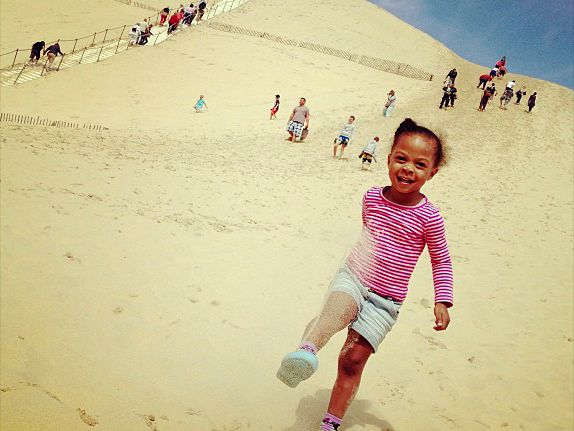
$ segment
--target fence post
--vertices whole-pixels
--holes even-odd
[[[98,63],[103,49],[104,48],[103,44],[98,55],[96,63],[97,61]]]
[[[91,45],[92,47],[95,43],[95,38],[97,33],[94,33],[93,37],[93,41]]]
[[[160,31],[156,36],[154,43],[154,47],[157,43],[157,40],[159,36],[162,32]]]
[[[120,42],[124,32],[127,25],[124,25],[124,28],[123,28],[121,33],[118,39],[118,43],[116,47],[115,53],[119,52],[118,51]]]
[[[26,65],[25,63],[21,70],[13,84],[15,85],[17,82],[24,69],[26,66]]]
[[[75,51],[75,47],[76,49],[78,39],[75,39],[75,42],[72,50],[71,53],[74,53]]]
[[[47,65],[48,60],[47,58],[45,62],[42,70],[40,76],[43,76],[43,74],[46,69],[46,65]]]
[[[106,28],[103,40],[103,43],[105,43],[108,32],[108,28],[107,30]]]
[[[62,55],[61,58],[61,59],[56,70],[57,71],[59,71],[61,65],[64,59],[64,56],[66,55]]]
[[[81,62],[84,56],[85,52],[87,48],[86,46],[83,51],[78,64],[81,64]]]
[[[18,48],[16,51],[12,65],[12,67],[14,66],[19,50]]]

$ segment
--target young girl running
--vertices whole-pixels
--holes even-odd
[[[397,320],[400,308],[407,294],[408,282],[420,255],[426,244],[431,259],[435,296],[435,331],[447,330],[450,320],[448,309],[453,303],[452,266],[445,235],[444,222],[439,212],[420,191],[423,185],[437,173],[443,161],[443,147],[441,141],[433,132],[406,118],[396,130],[388,162],[390,186],[370,188],[364,196],[362,213],[363,233],[331,283],[329,295],[319,316],[309,322],[298,350],[287,354],[282,361],[277,377],[288,386],[294,387],[314,373],[318,366],[317,353],[334,334],[348,326],[348,335],[339,356],[337,377],[332,391],[329,405],[320,429],[326,431],[337,430],[358,388],[364,366],[371,355],[376,352],[380,344]]]

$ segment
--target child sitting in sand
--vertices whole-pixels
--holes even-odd
[[[341,149],[339,159],[342,159],[344,151],[348,144],[349,144],[356,127],[354,124],[355,118],[352,114],[348,119],[348,123],[343,125],[339,134],[338,138],[335,138],[334,143],[333,154],[333,158],[337,158],[337,150],[340,145]]]
[[[204,95],[200,95],[200,97],[194,106],[195,111],[196,113],[200,113],[204,112],[204,108],[207,109],[208,109],[207,105],[204,99]]]
[[[360,154],[358,159],[362,159],[361,170],[367,170],[370,168],[372,160],[374,159],[376,163],[375,155],[377,151],[378,141],[379,143],[379,137],[375,136],[373,140],[368,143]]]
[[[283,358],[277,377],[288,386],[295,387],[314,373],[318,366],[317,353],[334,334],[348,327],[348,334],[339,356],[337,377],[333,387],[329,404],[320,429],[325,431],[337,430],[359,386],[364,366],[396,322],[407,293],[409,280],[420,255],[427,245],[431,259],[435,296],[434,300],[435,330],[442,331],[448,328],[450,320],[448,309],[453,303],[453,282],[451,260],[448,250],[443,219],[438,210],[420,190],[438,171],[443,161],[443,144],[436,134],[406,118],[397,129],[388,159],[390,186],[370,188],[364,196],[362,213],[363,233],[332,281],[329,295],[319,316],[309,323],[298,349]]]

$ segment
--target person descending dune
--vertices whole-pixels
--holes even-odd
[[[448,308],[453,305],[453,281],[451,260],[446,239],[443,219],[439,212],[420,191],[426,182],[432,179],[439,169],[444,159],[443,144],[435,133],[407,118],[398,126],[387,162],[391,186],[370,188],[363,197],[363,208],[362,212],[363,234],[332,281],[328,297],[320,314],[309,323],[297,350],[289,353],[282,360],[277,376],[285,385],[293,388],[313,374],[318,368],[317,354],[338,331],[348,328],[347,338],[340,352],[337,377],[332,390],[329,405],[320,427],[324,431],[337,430],[358,389],[364,367],[398,319],[400,310],[407,295],[409,280],[419,257],[426,245],[431,257],[435,296],[435,331],[446,331],[450,322]]]

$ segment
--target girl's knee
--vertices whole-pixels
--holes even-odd
[[[355,344],[349,348],[344,348],[339,356],[339,369],[348,375],[355,375],[361,373],[367,361],[372,353],[372,347]]]

